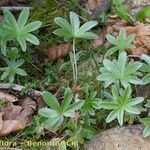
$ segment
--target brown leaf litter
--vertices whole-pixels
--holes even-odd
[[[68,43],[64,44],[61,44],[57,46],[54,46],[48,49],[48,59],[52,61],[56,61],[57,60],[65,57],[72,49],[72,45]]]
[[[37,106],[36,107],[36,102],[29,98],[27,98],[19,105],[21,106],[13,104],[12,100],[11,102],[10,100],[5,102],[5,104],[4,108],[1,108],[0,111],[0,136],[4,136],[9,134],[23,129],[31,123],[33,119],[33,115],[36,110]],[[7,94],[6,94],[7,96],[9,95]],[[13,95],[12,98],[13,100]],[[10,94],[9,96],[11,96]]]

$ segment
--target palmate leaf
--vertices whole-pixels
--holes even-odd
[[[97,22],[95,21],[91,21],[87,22],[80,27],[80,22],[79,18],[77,14],[73,12],[70,12],[70,23],[65,19],[60,17],[56,17],[54,20],[57,25],[61,27],[61,28],[55,30],[53,33],[58,36],[63,37],[66,39],[75,38],[80,38],[91,39],[95,39],[99,37],[95,34],[91,32],[88,31],[93,28],[93,27],[97,25]]]
[[[108,101],[109,100],[105,100],[101,102],[101,106],[103,109],[107,109],[112,110],[108,116],[106,120],[106,123],[108,123],[114,120],[115,119],[117,119],[119,123],[122,127],[123,124],[124,116],[125,111],[126,112],[130,114],[128,115],[132,114],[137,115],[141,113],[142,112],[138,109],[137,105],[144,101],[144,98],[142,97],[133,98],[132,100],[131,95],[132,93],[130,85],[129,87],[128,87],[124,90],[120,89],[123,91],[120,93],[119,93],[117,88],[114,86],[112,86],[112,95],[113,93],[112,99]]]
[[[39,40],[33,35],[29,33],[33,31],[34,31],[40,28],[42,24],[40,21],[35,21],[28,24],[27,23],[29,16],[29,10],[28,8],[24,8],[21,12],[19,16],[17,22],[16,20],[12,13],[8,10],[5,10],[4,13],[4,23],[2,25],[5,30],[5,33],[7,33],[7,41],[6,39],[5,43],[10,40],[14,39],[18,40],[17,41],[20,45],[23,51],[26,51],[27,45],[26,46],[26,41],[27,41],[35,45],[39,45]],[[6,54],[5,50],[3,53],[6,55]]]
[[[135,48],[135,45],[132,44],[132,42],[135,38],[135,34],[132,34],[128,36],[126,34],[125,28],[121,28],[119,32],[119,35],[116,37],[113,36],[109,34],[106,35],[106,39],[115,46],[111,48],[106,52],[105,56],[106,55],[107,56],[111,55],[117,51],[119,51],[119,53],[120,53],[125,50],[131,48]]]
[[[95,115],[95,113],[96,109],[100,109],[101,107],[101,99],[100,99],[96,97],[97,93],[98,92],[89,92],[88,88],[85,92],[84,104],[82,108],[81,109],[82,115],[85,116],[86,114]]]
[[[27,74],[23,69],[19,68],[24,62],[24,60],[22,59],[15,61],[14,60],[12,61],[6,60],[6,62],[8,66],[6,67],[0,68],[0,71],[3,71],[3,74],[1,76],[1,80],[9,80],[10,83],[13,83],[16,75],[17,74],[21,76],[26,76]]]
[[[54,95],[48,92],[44,92],[43,94],[43,98],[45,102],[51,108],[43,108],[39,109],[39,114],[47,119],[44,124],[45,124],[45,128],[47,128],[54,132],[58,130],[60,126],[63,122],[64,121],[64,117],[73,117],[75,115],[75,111],[79,109],[83,106],[84,102],[79,100],[80,101],[74,102],[76,103],[71,104],[71,102],[73,99],[73,94],[71,89],[69,88],[65,89],[64,98],[61,105],[60,104],[57,99]]]
[[[142,84],[142,80],[137,77],[137,71],[141,68],[142,64],[143,63],[137,62],[135,62],[131,64],[127,64],[127,53],[125,52],[121,52],[119,55],[118,60],[114,60],[112,61],[105,59],[103,61],[104,68],[103,66],[100,70],[101,73],[98,77],[97,75],[97,80],[106,82],[105,83],[105,87],[109,87],[108,86],[113,83],[116,84],[120,85],[118,84],[122,83],[120,84],[125,88],[131,84]]]

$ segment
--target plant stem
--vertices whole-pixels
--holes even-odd
[[[73,72],[74,74],[74,83],[76,86],[77,82],[78,75],[77,68],[77,62],[76,58],[75,45],[75,37],[73,40],[73,48],[74,62]]]

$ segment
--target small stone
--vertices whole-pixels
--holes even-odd
[[[130,125],[132,126],[120,127],[116,127],[105,131],[99,134],[87,144],[87,150],[150,150],[150,138],[144,138],[143,135],[143,126],[139,125]]]

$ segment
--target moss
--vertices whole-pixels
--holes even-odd
[[[67,1],[69,0],[62,0],[57,2],[54,0],[45,0],[45,1],[43,4],[35,3],[33,5],[34,8],[32,12],[31,13],[31,20],[38,20],[42,21],[43,25],[41,29],[40,30],[38,37],[39,38],[41,42],[41,46],[39,46],[39,49],[43,51],[45,51],[47,48],[57,44],[63,42],[63,39],[58,37],[53,34],[53,31],[59,27],[54,23],[54,18],[58,16],[67,18],[70,11],[75,9],[75,6],[70,2]]]

